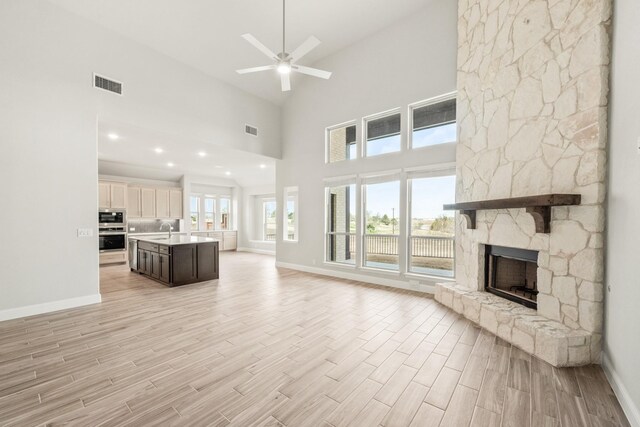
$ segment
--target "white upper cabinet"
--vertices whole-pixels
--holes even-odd
[[[109,208],[110,206],[110,185],[109,183],[99,182],[99,208]]]
[[[183,202],[183,194],[181,190],[169,190],[169,214],[170,218],[175,219],[181,219],[183,216],[183,208],[182,210]]]
[[[123,183],[100,181],[98,189],[99,191],[99,208],[126,209],[126,192],[127,186]]]
[[[126,184],[118,183],[111,183],[110,188],[110,192],[111,206],[109,207],[116,209],[126,209],[126,197],[127,188]]]
[[[128,196],[127,201],[127,218],[139,218],[142,216],[141,205],[141,189],[138,187],[128,187],[127,192]]]
[[[155,189],[156,201],[156,218],[162,218],[160,219],[170,218],[169,201],[169,189]]]
[[[149,188],[141,188],[141,217],[146,218],[156,218],[156,202],[155,189]]]

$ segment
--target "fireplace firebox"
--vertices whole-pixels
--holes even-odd
[[[486,245],[485,250],[485,287],[486,291],[534,309],[537,309],[537,266],[538,252],[529,250],[491,245]]]

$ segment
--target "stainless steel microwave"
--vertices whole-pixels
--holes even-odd
[[[123,209],[100,209],[98,213],[98,218],[99,226],[119,226],[124,227],[126,224],[126,211]]]

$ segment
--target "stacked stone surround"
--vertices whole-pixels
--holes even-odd
[[[538,269],[538,311],[527,313],[557,324],[553,334],[571,337],[573,333],[585,334],[589,349],[586,354],[582,343],[566,354],[544,357],[562,365],[573,365],[599,361],[603,315],[603,246],[606,163],[606,128],[611,0],[459,0],[458,35],[458,107],[459,141],[457,149],[457,201],[461,202],[552,193],[574,193],[583,195],[581,206],[552,208],[551,234],[536,233],[531,216],[522,209],[478,211],[476,230],[467,230],[463,217],[457,219],[456,284],[447,288],[455,294],[461,289],[476,292],[465,297],[473,299],[484,286],[484,244],[539,250]],[[511,332],[501,332],[503,338],[540,356],[538,326],[536,322],[526,323],[517,315],[513,320]],[[516,343],[516,336],[528,328],[533,344]],[[498,302],[490,298],[481,304],[488,307]],[[440,289],[441,300],[450,293]]]

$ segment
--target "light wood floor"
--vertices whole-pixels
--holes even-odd
[[[528,355],[456,315],[427,296],[275,268],[272,257],[242,253],[222,253],[220,280],[171,289],[139,276],[121,266],[101,268],[103,304],[0,323],[0,425],[126,425],[397,426],[598,426],[629,425],[599,366],[558,370]]]

